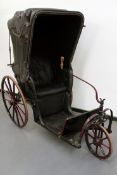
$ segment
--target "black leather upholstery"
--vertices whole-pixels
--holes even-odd
[[[40,110],[42,116],[46,116],[51,115],[55,113],[59,112],[63,110],[65,106],[66,92],[67,87],[66,87],[64,82],[64,78],[59,65],[57,66],[48,58],[41,58],[36,56],[36,57],[33,56],[31,61],[30,68],[30,73],[34,81],[35,86]],[[55,66],[55,70],[54,68]]]
[[[53,82],[54,76],[53,74],[51,62],[49,62],[49,60],[45,58],[35,57],[33,57],[31,61],[31,76],[33,77],[35,84],[35,86],[43,87],[49,85]]]
[[[52,115],[58,113],[66,108],[65,107],[66,93],[64,92],[60,92],[62,93],[58,93],[45,96],[41,97],[38,98],[38,103],[40,110],[42,116],[44,117]]]
[[[31,61],[31,75],[33,78],[35,85],[37,93],[37,95],[41,97],[44,96],[48,95],[55,94],[62,92],[64,92],[66,89],[66,87],[63,81],[61,80],[63,79],[62,75],[60,71],[55,71],[54,69],[54,65],[52,65],[52,61],[46,58],[33,57]],[[61,79],[60,77],[61,75]]]
[[[56,85],[51,85],[42,89],[39,90],[37,94],[38,96],[42,97],[47,95],[56,94],[61,93],[59,92],[63,92],[67,89],[66,88],[64,84],[54,84]]]

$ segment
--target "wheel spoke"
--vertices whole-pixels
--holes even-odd
[[[103,148],[100,146],[101,154],[102,152],[103,156],[107,156],[106,155]]]
[[[100,131],[99,129],[98,134],[98,138],[100,138],[101,129]]]
[[[95,137],[95,133],[94,128],[93,126],[92,131]]]
[[[15,84],[13,82],[13,92],[15,95]]]
[[[102,141],[107,139],[107,137],[103,137],[105,138],[102,138]]]
[[[24,122],[24,121],[20,112],[18,108],[17,107],[16,105],[17,111],[19,114],[22,121],[23,124]]]
[[[103,138],[103,131],[101,131],[101,135],[100,138]]]
[[[2,90],[5,96],[6,94],[10,97],[8,98],[11,98],[11,96],[9,92],[4,90]]]
[[[5,80],[5,84],[8,91],[11,96],[11,94],[10,90],[6,82]]]
[[[5,84],[7,89],[7,94],[8,94],[11,96],[9,97],[13,99],[14,98],[13,95],[12,91],[10,90],[5,80]]]
[[[13,105],[11,104],[9,108],[8,109],[9,112],[10,110]]]
[[[15,106],[15,110],[17,121],[19,127],[20,125],[20,123],[17,111],[16,107]]]
[[[15,86],[14,81],[13,83],[13,89],[14,99],[16,99]]]
[[[109,149],[109,146],[103,143],[100,145],[102,145],[107,148]]]
[[[9,86],[9,87],[11,94],[13,94],[12,91],[11,84],[9,78],[7,78],[7,79]]]
[[[25,112],[21,109],[19,105],[17,103],[17,106],[21,112],[25,115]]]
[[[95,135],[94,136],[96,140],[97,137],[97,128],[95,128]]]
[[[98,145],[96,145],[96,155],[98,152]]]
[[[90,136],[93,140],[94,138],[94,136],[89,133],[88,132],[88,136]]]

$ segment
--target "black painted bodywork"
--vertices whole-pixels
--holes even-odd
[[[23,93],[32,106],[34,114],[34,120],[56,134],[63,137],[69,142],[69,138],[73,138],[75,134],[81,130],[84,124],[89,117],[97,112],[99,114],[101,109],[100,107],[89,112],[79,109],[75,110],[71,108],[71,102],[73,79],[73,73],[71,64],[74,54],[82,29],[84,25],[84,17],[82,13],[78,12],[68,11],[64,10],[48,9],[28,9],[24,11],[16,12],[13,18],[8,21],[8,26],[13,45],[14,61],[11,65],[14,73],[19,85],[23,92]],[[62,55],[64,58],[64,67],[62,70],[60,67],[60,58]]]

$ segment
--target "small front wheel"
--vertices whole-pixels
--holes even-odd
[[[85,137],[86,143],[90,152],[95,156],[99,158],[99,159],[103,159],[103,160],[108,158],[108,156],[109,158],[112,152],[112,143],[108,133],[104,127],[97,124],[89,124],[86,129],[85,133]]]
[[[28,114],[26,102],[22,92],[17,82],[10,76],[4,76],[2,80],[1,87],[2,96],[4,104],[9,115],[11,119],[17,126],[21,128],[25,126],[27,124],[28,118]]]

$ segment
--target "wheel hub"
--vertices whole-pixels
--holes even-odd
[[[95,139],[94,140],[94,145],[101,146],[102,142],[102,139],[101,138],[97,138]]]
[[[17,105],[18,101],[17,103],[17,100],[12,98],[10,101],[10,105],[15,105],[13,106]]]

